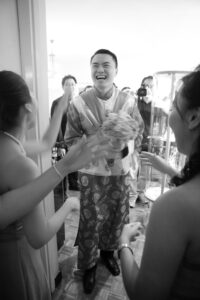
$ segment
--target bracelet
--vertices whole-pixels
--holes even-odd
[[[129,249],[133,256],[133,254],[134,254],[132,249],[129,245],[125,243],[126,244],[121,244],[118,248],[118,257],[120,260],[120,254],[122,250],[122,249],[127,248]]]
[[[61,180],[63,180],[65,176],[63,176],[57,168],[55,164],[54,163],[53,167],[55,171]]]

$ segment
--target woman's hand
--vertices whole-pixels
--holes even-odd
[[[106,137],[102,135],[97,134],[87,138],[84,135],[83,138],[70,148],[66,155],[64,159],[67,163],[67,165],[71,172],[75,171],[80,169],[94,160],[105,157],[105,159],[108,155],[108,152],[111,151],[111,145]]]
[[[147,152],[143,151],[140,155],[141,161],[148,165],[150,165],[162,173],[168,173],[169,165],[164,159],[159,156],[156,155],[156,154],[149,152]]]
[[[133,242],[137,236],[141,234],[142,226],[140,222],[135,222],[131,223],[124,225],[121,235],[120,240],[120,244],[127,243],[129,244],[132,240]]]
[[[141,160],[147,164],[148,164],[154,167],[154,165],[156,165],[157,158],[155,154],[154,153],[142,151],[140,155]]]
[[[62,99],[58,102],[58,109],[61,109],[63,113],[65,112],[68,107],[69,104],[72,98],[72,92],[70,87],[69,87],[65,89],[65,92],[63,96],[62,95]]]
[[[155,153],[145,152],[143,151],[140,155],[141,160],[147,164],[150,165],[162,173],[169,175],[171,177],[177,175],[177,170],[176,170],[172,167],[169,164],[166,160],[161,157],[154,154]]]

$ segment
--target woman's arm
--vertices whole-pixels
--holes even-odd
[[[39,205],[26,216],[23,221],[24,226],[24,230],[29,241],[31,245],[35,248],[40,248],[46,244],[57,232],[64,221],[68,213],[74,208],[78,209],[79,205],[79,200],[76,198],[71,198],[66,200],[62,206],[48,219],[46,218],[42,204]],[[73,171],[81,166],[85,165],[89,161],[96,157],[101,157],[106,155],[102,153],[98,155],[94,155],[94,151],[96,154],[96,147],[97,140],[101,137],[95,136],[97,137],[91,137],[88,143],[87,153],[83,154],[84,149],[79,147],[79,151],[76,151],[76,159],[74,156],[74,150],[77,149],[77,144],[71,147],[68,153],[68,158],[70,161],[70,156],[73,156],[73,163],[70,169]],[[105,150],[109,147],[105,146]],[[103,136],[101,141],[104,141]],[[95,145],[93,149],[93,145]],[[103,145],[101,148],[103,149]]]
[[[34,208],[30,213],[23,218],[23,225],[24,231],[28,240],[32,247],[38,249],[45,245],[57,232],[65,220],[67,215],[73,210],[79,210],[79,199],[75,197],[71,197],[66,200],[63,204],[51,217],[47,218],[45,215],[43,204],[41,203]]]
[[[54,112],[50,121],[50,123],[42,139],[43,140],[33,140],[27,141],[23,144],[26,151],[27,155],[39,154],[50,150],[53,145],[54,145],[60,128],[63,115],[66,111],[68,107],[70,99],[71,99],[71,92],[70,90],[64,94],[62,98],[55,107]]]
[[[17,188],[6,193],[0,196],[0,229],[3,229],[16,220],[27,214],[31,210],[33,209],[35,205],[39,203],[43,199],[61,180],[53,168],[50,168],[45,172],[35,179],[22,187]],[[56,167],[59,169],[59,166]],[[67,165],[66,168],[67,171]]]
[[[2,229],[18,219],[21,218],[28,213],[64,178],[67,174],[77,170],[87,164],[93,159],[97,157],[101,157],[106,155],[106,152],[109,147],[109,144],[105,145],[104,141],[96,137],[93,137],[87,140],[86,141],[85,137],[75,145],[71,147],[68,153],[64,156],[65,157],[56,163],[56,168],[61,175],[60,177],[53,167],[52,167],[38,177],[33,180],[25,185],[21,187],[16,188],[0,196],[0,229]],[[32,174],[33,177],[37,176],[37,174]]]
[[[168,162],[166,162],[166,160],[161,157],[154,154],[155,153],[147,152],[143,151],[140,155],[141,160],[145,162],[153,167],[162,173],[169,175],[171,177],[177,175],[177,170],[176,170],[170,166]]]
[[[118,251],[118,253],[121,261],[122,275],[126,291],[129,291],[130,287],[130,286],[135,285],[136,280],[138,273],[138,267],[135,261],[135,258],[133,253],[129,247],[131,241],[135,240],[135,239],[140,233],[141,228],[141,224],[139,223],[131,223],[124,226],[123,231],[120,238],[120,243],[119,247],[122,249]]]
[[[181,260],[182,260],[187,244],[188,229],[185,221],[187,218],[186,213],[178,200],[175,189],[161,196],[159,200],[157,200],[152,209],[146,235],[146,239],[140,269],[138,275],[134,259],[129,252],[127,256],[122,252],[121,261],[122,273],[127,293],[130,298],[135,300],[158,299],[164,300],[169,298],[172,286]],[[123,238],[130,242],[131,231],[127,224],[122,234]]]
[[[82,126],[79,112],[75,105],[74,101],[76,101],[76,99],[70,103],[67,114],[67,123],[64,140],[65,140],[65,142],[69,147],[79,141],[80,139],[85,133]],[[78,100],[82,101],[82,100],[78,98]]]

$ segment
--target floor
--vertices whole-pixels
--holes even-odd
[[[99,260],[96,276],[96,285],[94,291],[89,295],[84,294],[82,286],[82,272],[77,269],[76,265],[77,257],[77,253],[78,249],[74,245],[78,227],[79,213],[71,213],[67,218],[65,222],[65,240],[64,244],[59,251],[59,267],[62,274],[62,278],[61,282],[57,287],[53,295],[53,300],[84,300],[88,299],[97,300],[128,300],[123,284],[121,275],[114,277],[109,272],[102,263],[100,259]],[[130,222],[139,221],[144,223],[146,217],[149,211],[149,205],[136,205],[136,207],[130,209]],[[144,241],[144,236],[141,235],[136,242],[132,244],[136,257],[138,264],[140,264]],[[79,197],[79,192],[70,191],[69,196],[75,196]]]

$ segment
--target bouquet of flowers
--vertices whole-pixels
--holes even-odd
[[[132,139],[135,139],[138,134],[139,130],[139,124],[136,118],[132,117],[127,113],[122,111],[118,112],[120,113],[109,113],[102,125],[102,133],[110,138],[112,142],[117,143],[123,144]]]

